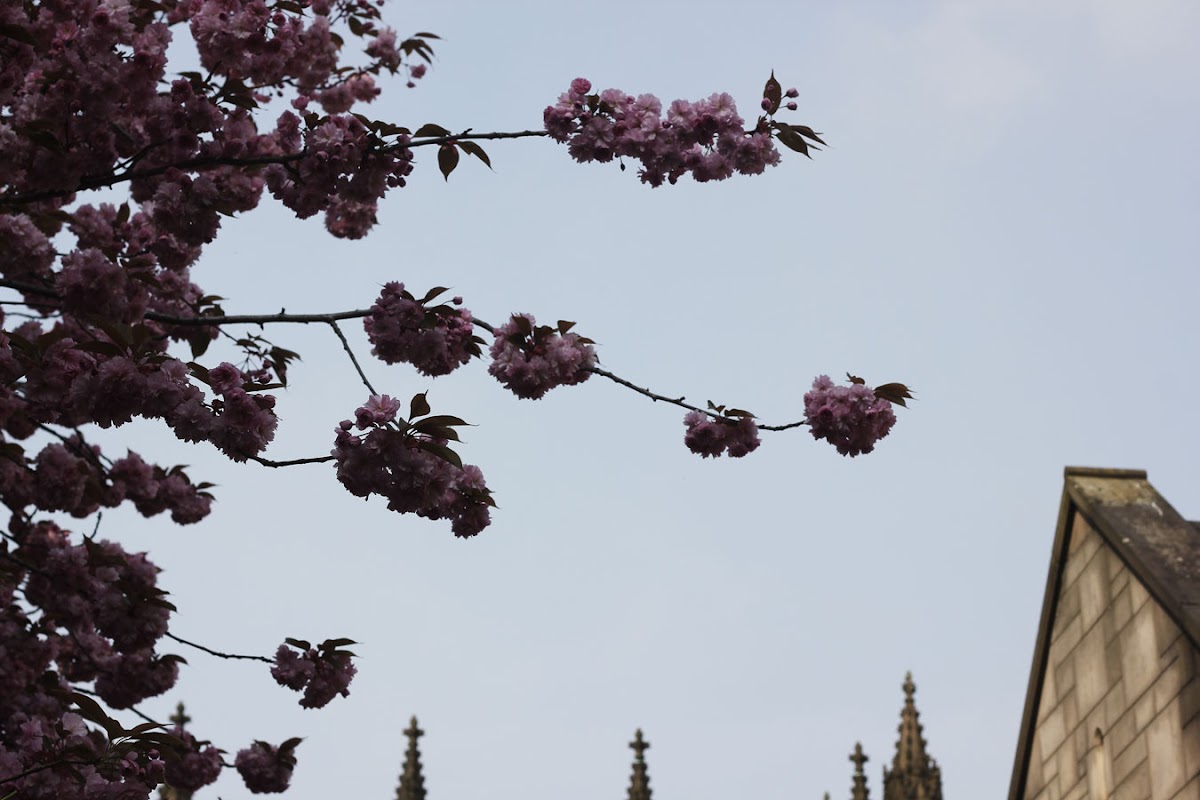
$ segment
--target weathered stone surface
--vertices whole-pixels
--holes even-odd
[[[1177,611],[1169,612],[1130,568],[1122,553],[1111,544],[1112,531],[1095,527],[1081,510],[1068,517],[1072,522],[1060,551],[1064,556],[1052,618],[1044,621],[1045,665],[1035,706],[1037,712],[1023,790],[1013,800],[1089,800],[1094,796],[1110,800],[1200,800],[1200,677],[1196,676],[1197,648],[1194,639],[1175,622]],[[1139,508],[1156,506],[1144,479],[1141,487],[1113,489],[1109,499],[1127,496]],[[1155,547],[1165,546],[1158,532]]]
[[[1151,800],[1170,800],[1183,787],[1185,780],[1183,749],[1181,736],[1182,728],[1178,713],[1178,704],[1171,704],[1152,721],[1146,730],[1147,749],[1151,779]]]

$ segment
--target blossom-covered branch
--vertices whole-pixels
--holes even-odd
[[[345,320],[371,317],[375,312],[375,307],[327,313],[299,314],[291,313],[191,316],[167,314],[147,313],[146,318],[177,327],[219,327],[237,325],[308,324],[326,324],[333,328],[361,379],[372,394],[378,394],[370,382],[337,324]],[[599,366],[587,366],[587,371],[603,377],[653,400],[670,404],[715,418],[721,418],[724,414],[713,406],[703,408],[686,402],[686,396],[668,396],[650,390]],[[35,288],[39,297],[54,298],[59,297],[53,290],[0,280],[0,285],[28,292]],[[792,422],[776,424],[757,423],[758,430],[781,431],[808,425],[807,418]],[[486,321],[472,317],[471,324],[494,335],[495,327]],[[285,462],[274,462],[254,456],[255,460],[268,466],[283,466]],[[318,463],[329,459],[301,459],[287,463]],[[884,398],[896,402],[896,396]],[[416,302],[411,296],[407,302]],[[397,358],[392,361],[406,360]]]
[[[355,497],[382,497],[391,511],[446,521],[456,536],[471,537],[488,527],[495,504],[481,470],[454,451],[464,419],[433,411],[424,391],[406,402],[376,390],[338,323],[361,318],[374,356],[387,364],[406,363],[427,379],[444,375],[488,354],[488,373],[516,396],[533,400],[600,375],[638,393],[685,408],[685,444],[700,455],[742,457],[759,446],[758,431],[803,426],[850,456],[868,452],[895,422],[891,407],[910,395],[900,383],[870,389],[858,378],[839,388],[822,375],[804,399],[804,421],[763,427],[746,411],[655,394],[600,367],[594,344],[565,320],[540,325],[531,313],[515,313],[495,326],[474,318],[459,297],[444,303],[438,287],[417,298],[397,282],[387,283],[371,308],[331,314],[230,315],[194,278],[203,253],[229,219],[252,211],[268,194],[302,220],[320,214],[330,235],[356,240],[373,230],[382,199],[408,185],[418,147],[435,149],[437,170],[448,179],[464,154],[491,166],[481,141],[549,136],[579,162],[637,161],[640,180],[651,186],[758,174],[781,161],[776,144],[805,155],[824,142],[811,128],[782,121],[799,93],[767,79],[755,118],[742,118],[728,93],[668,103],[576,80],[540,114],[545,130],[481,133],[374,119],[361,112],[389,75],[413,88],[431,64],[433,33],[400,37],[382,21],[382,0],[62,0],[0,4],[0,285],[16,295],[0,302],[0,501],[10,512],[0,555],[0,797],[146,799],[161,782],[189,794],[216,780],[223,766],[220,749],[185,729],[182,711],[169,731],[150,720],[128,731],[104,709],[129,709],[174,687],[182,658],[161,648],[171,640],[221,657],[270,662],[272,678],[314,709],[348,693],[355,670],[347,639],[285,640],[272,658],[221,653],[168,632],[174,608],[148,555],[67,527],[120,505],[182,526],[198,523],[212,511],[212,485],[136,452],[106,453],[85,434],[150,419],[182,441],[213,447],[232,461],[274,466],[332,462],[336,479]],[[331,427],[330,455],[286,461],[266,457],[278,429],[276,406],[298,354],[263,337],[260,326],[287,323],[329,325],[365,386],[368,399]],[[232,762],[251,792],[283,792],[291,782],[299,738],[275,744],[255,739]],[[200,61],[195,72],[167,64],[173,38],[186,38]],[[236,364],[207,355],[217,338],[233,340]],[[90,190],[119,188],[127,193],[112,203],[88,197]],[[358,44],[362,56],[344,64],[348,41]]]
[[[288,165],[302,160],[312,155],[306,148],[297,152],[245,157],[228,156],[185,159],[177,162],[146,168],[134,168],[94,175],[80,176],[76,184],[65,188],[22,193],[0,192],[0,209],[9,213],[22,207],[73,196],[80,192],[110,188],[126,183],[160,177],[172,172],[183,174],[198,174],[228,167],[250,170],[273,165]],[[384,156],[396,151],[421,147],[455,145],[461,142],[480,141],[491,141],[550,136],[546,130],[478,132],[468,130],[464,132],[409,140],[405,139],[392,144],[378,143],[373,146],[372,151]]]

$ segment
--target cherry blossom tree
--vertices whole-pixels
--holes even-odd
[[[228,217],[253,210],[268,193],[301,219],[321,214],[331,236],[354,239],[371,231],[380,199],[405,185],[423,147],[448,180],[464,154],[491,166],[481,141],[543,136],[565,145],[576,162],[638,163],[637,177],[649,187],[758,174],[781,161],[777,143],[805,155],[824,142],[813,129],[776,118],[797,109],[797,91],[767,80],[756,119],[746,122],[727,93],[669,104],[576,80],[543,113],[544,130],[457,134],[431,123],[411,129],[360,113],[388,78],[414,87],[428,69],[433,33],[401,38],[381,21],[382,0],[6,0],[0,4],[0,286],[7,290],[0,308],[0,497],[10,516],[0,549],[0,798],[145,798],[161,783],[193,793],[233,766],[253,793],[287,789],[299,741],[252,742],[227,761],[222,750],[182,727],[148,718],[137,705],[172,688],[182,657],[159,651],[166,640],[221,657],[265,661],[275,682],[300,694],[303,708],[318,708],[347,693],[355,671],[348,639],[285,640],[272,657],[221,653],[169,633],[172,606],[147,555],[63,525],[127,503],[148,518],[166,513],[179,526],[199,522],[211,511],[211,485],[133,452],[109,454],[88,439],[89,429],[118,427],[136,418],[157,419],[180,440],[214,447],[231,460],[277,466],[330,463],[351,495],[384,497],[389,510],[449,521],[454,536],[472,537],[487,527],[494,504],[482,471],[452,449],[464,420],[432,409],[424,393],[403,401],[373,388],[340,326],[361,319],[375,357],[435,378],[488,356],[488,372],[518,397],[534,400],[597,376],[686,411],[684,444],[702,457],[743,457],[760,447],[759,432],[804,426],[848,456],[868,453],[896,422],[892,407],[912,395],[901,383],[871,388],[852,375],[845,387],[817,377],[800,421],[766,426],[747,411],[710,403],[704,408],[640,387],[600,366],[594,344],[567,321],[539,325],[532,313],[515,313],[493,327],[437,286],[419,293],[390,282],[368,308],[308,314],[226,315],[218,298],[194,282],[193,269]],[[266,457],[277,427],[275,390],[285,387],[297,354],[265,338],[256,326],[327,325],[363,379],[365,402],[331,430],[332,452],[283,462]],[[195,70],[168,71],[170,43],[191,43]],[[204,363],[210,344],[227,339],[241,359]],[[112,716],[117,710],[143,719],[130,729]],[[123,202],[99,202],[97,190],[123,195]]]

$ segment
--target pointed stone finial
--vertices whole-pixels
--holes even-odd
[[[863,765],[870,759],[864,753],[860,742],[856,742],[854,751],[848,759],[855,764],[852,787],[852,800],[868,800],[869,794]]]
[[[926,743],[923,737],[923,728],[919,721],[919,714],[916,709],[914,697],[916,688],[912,680],[911,672],[907,672],[903,686],[905,701],[901,713],[901,722],[898,729],[899,735],[896,754],[893,763],[893,771],[918,769],[924,767],[928,759],[926,751]]]
[[[642,731],[639,727],[636,731],[634,740],[629,745],[635,752],[630,785],[628,792],[628,800],[651,800],[652,793],[650,788],[646,761],[644,755],[650,744],[644,740]]]
[[[415,715],[410,718],[410,725],[404,732],[408,738],[411,745],[415,745],[419,737],[423,736],[425,732],[419,728],[416,716]]]
[[[185,712],[185,707],[182,701],[177,704],[175,713],[168,719],[181,729],[185,728],[186,724],[193,720]]]
[[[916,688],[909,671],[902,686],[905,698],[898,729],[899,735],[891,769],[884,769],[884,800],[942,800],[942,792],[939,767],[934,759],[927,754],[927,748],[914,699]]]
[[[419,750],[418,739],[426,733],[418,727],[417,718],[412,716],[409,727],[404,731],[408,739],[405,763],[400,779],[396,794],[397,800],[426,800],[426,795]]]

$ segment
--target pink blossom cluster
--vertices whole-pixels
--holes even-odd
[[[274,437],[278,421],[273,409],[275,404],[275,396],[256,391],[252,378],[261,376],[248,376],[228,362],[224,362],[208,372],[209,387],[219,396],[208,404],[192,403],[189,416],[173,425],[177,436],[186,441],[209,441],[234,461],[242,461],[261,452]]]
[[[206,403],[202,391],[190,381],[190,370],[182,361],[163,355],[151,325],[97,330],[68,318],[47,331],[32,320],[0,335],[0,375],[7,383],[0,387],[0,428],[17,439],[29,437],[38,424],[120,426],[139,416],[164,420],[184,441],[209,441],[233,460],[243,460],[260,452],[272,440],[277,423],[273,395],[256,393],[253,381],[221,387],[215,400]],[[18,389],[11,385],[21,379]]]
[[[328,17],[329,8],[316,8],[310,23],[302,16],[275,11],[263,0],[194,0],[185,5],[191,31],[204,68],[212,72],[233,76],[259,85],[272,86],[290,80],[303,92],[312,92],[327,83],[338,65],[338,45]]]
[[[299,117],[285,111],[277,123],[277,137],[283,152],[298,156],[294,162],[270,165],[264,170],[267,186],[274,196],[301,218],[306,218],[322,210],[326,211],[326,227],[335,236],[354,239],[363,237],[375,224],[378,201],[391,188],[403,187],[412,171],[413,154],[407,147],[408,138],[402,134],[394,147],[381,148],[377,139],[357,116],[346,114],[331,116],[322,121],[314,115],[306,115],[310,127],[301,132]]]
[[[872,452],[876,443],[888,434],[896,420],[892,405],[888,400],[877,397],[871,388],[862,383],[853,383],[849,386],[838,386],[825,374],[814,380],[811,390],[804,395],[806,419],[814,438],[828,440],[843,455],[854,456]]]
[[[661,186],[664,180],[672,184],[688,172],[699,182],[727,179],[736,173],[751,175],[758,174],[781,161],[769,128],[762,124],[748,132],[732,98],[723,92],[695,102],[673,100],[664,116],[661,101],[651,93],[635,97],[613,88],[593,95],[590,81],[577,77],[555,105],[546,107],[543,120],[550,137],[566,145],[573,158],[580,162],[604,162],[627,157],[641,161],[640,180],[654,187]]]
[[[725,453],[734,458],[740,458],[757,449],[760,444],[757,425],[752,417],[747,415],[734,419],[723,417],[715,417],[700,411],[691,411],[683,418],[686,429],[684,440],[689,450],[704,457],[718,457]]]
[[[490,508],[493,504],[482,473],[475,465],[460,465],[456,456],[446,448],[449,434],[439,426],[431,427],[433,434],[422,432],[420,422],[409,424],[395,421],[399,403],[385,396],[373,398],[356,412],[357,424],[345,419],[337,428],[333,452],[338,479],[350,493],[361,498],[378,495],[388,499],[388,509],[401,513],[413,513],[431,519],[450,519],[453,534],[464,538],[476,535],[490,524]]]
[[[217,397],[206,403],[200,389],[190,382],[188,368],[178,360],[151,354],[139,357],[96,352],[94,346],[86,351],[70,335],[54,342],[43,356],[40,370],[27,373],[24,395],[47,422],[74,424],[90,421],[102,427],[121,425],[138,416],[163,419],[181,440],[194,442],[209,441],[230,458],[240,462],[261,452],[274,436],[278,420],[273,411],[275,396],[254,391],[252,383],[240,381],[212,387]],[[68,406],[57,414],[44,407],[57,398],[52,394],[61,388],[66,390]],[[14,332],[28,334],[29,322]]]
[[[344,697],[349,695],[348,687],[357,670],[351,662],[351,653],[328,646],[293,649],[290,642],[279,646],[275,655],[275,664],[271,669],[271,674],[279,684],[304,693],[299,705],[305,708],[321,708],[339,694]],[[301,645],[308,643],[296,642]]]
[[[203,487],[193,485],[181,468],[175,467],[169,472],[160,467],[147,464],[134,452],[105,467],[99,447],[86,445],[77,435],[61,443],[46,444],[32,461],[12,457],[21,449],[18,445],[10,444],[10,458],[0,460],[0,499],[11,509],[37,508],[46,511],[62,511],[77,517],[88,517],[102,507],[114,507],[128,500],[147,518],[168,510],[176,523],[187,524],[203,519],[209,513],[212,497]]]
[[[290,740],[277,747],[262,741],[256,741],[249,747],[238,751],[235,761],[235,766],[246,786],[253,793],[277,793],[285,791],[288,787],[296,762],[294,750],[298,740]]]
[[[439,292],[435,290],[419,301],[407,291],[402,283],[390,282],[385,284],[378,299],[371,307],[371,314],[364,318],[364,327],[372,346],[372,354],[389,364],[403,362],[410,363],[421,373],[430,376],[446,375],[480,354],[480,340],[474,335],[472,314],[469,310],[446,304],[427,305]]]
[[[146,798],[165,774],[158,755],[110,742],[99,727],[88,732],[66,697],[82,685],[110,708],[126,708],[171,689],[181,659],[157,650],[172,610],[149,559],[102,538],[74,536],[39,515],[58,512],[82,518],[127,502],[145,516],[168,513],[176,524],[194,523],[209,514],[212,496],[180,467],[159,466],[131,451],[114,460],[85,439],[87,426],[117,427],[139,418],[158,419],[184,441],[210,443],[235,461],[259,456],[278,427],[270,385],[284,382],[286,361],[239,340],[252,366],[222,363],[208,370],[197,362],[219,330],[193,321],[224,312],[192,279],[192,269],[227,217],[256,208],[266,187],[300,215],[325,211],[327,227],[338,236],[359,236],[374,223],[377,200],[410,173],[412,156],[401,137],[385,145],[379,125],[348,114],[354,104],[377,97],[376,75],[402,68],[412,45],[375,26],[378,4],[349,0],[302,0],[298,5],[256,0],[165,0],[155,3],[84,0],[0,5],[0,273],[10,305],[0,306],[0,500],[10,513],[0,552],[0,776],[0,795],[27,798]],[[186,737],[187,753],[168,764],[170,781],[189,792],[212,781],[220,767],[220,751]],[[333,22],[367,27],[367,63],[348,71],[339,64],[341,41]],[[180,33],[194,41],[204,71],[180,74],[167,68],[168,48]],[[333,677],[316,674],[305,696],[344,690],[349,664],[340,664]],[[80,192],[110,186],[130,193],[125,203],[76,202]],[[296,109],[264,125],[255,109],[275,95]],[[258,785],[287,783],[253,767]],[[171,352],[178,345],[190,346],[192,362]],[[15,298],[26,313],[4,316]],[[72,768],[52,766],[67,753]],[[330,118],[305,110],[315,102]]]
[[[288,354],[241,339],[247,362],[206,368],[198,362],[219,331],[203,319],[225,313],[193,280],[193,268],[226,219],[257,207],[266,188],[301,217],[323,211],[331,233],[359,237],[374,224],[377,201],[391,188],[403,186],[413,161],[402,130],[349,114],[355,104],[375,99],[379,72],[401,70],[420,40],[397,41],[394,31],[374,26],[380,3],[359,0],[167,0],[146,3],[121,0],[0,4],[0,278],[8,294],[0,311],[0,502],[10,511],[0,557],[0,797],[142,800],[165,778],[188,793],[212,782],[221,768],[220,751],[178,730],[184,749],[169,763],[99,724],[89,730],[76,710],[81,687],[109,708],[127,709],[174,686],[181,658],[158,651],[172,610],[148,558],[97,536],[79,537],[42,518],[48,512],[83,518],[127,502],[145,516],[167,513],[180,525],[206,517],[213,497],[179,467],[160,466],[131,451],[114,460],[86,440],[88,426],[115,428],[139,418],[159,420],[181,440],[210,443],[235,461],[259,456],[278,427],[270,387],[283,382]],[[237,764],[254,791],[282,790],[292,770],[294,743],[245,750]],[[353,671],[348,654],[320,652],[302,702],[317,706],[346,689]],[[486,524],[486,510],[467,509],[469,498],[487,496],[478,470],[454,475],[458,504],[442,502],[464,532]],[[180,34],[194,42],[203,70],[181,74],[167,66],[168,49]],[[365,33],[366,62],[350,69],[339,64],[343,39],[334,23]],[[78,203],[81,193],[110,186],[129,195],[124,203]],[[265,124],[255,109],[276,96],[293,108]],[[425,67],[408,65],[409,83],[421,77]],[[183,344],[191,348],[191,359],[172,352]]]
[[[95,797],[106,798],[146,797],[164,776],[164,762],[150,749],[115,748],[100,731],[90,730],[71,706],[71,685],[90,683],[96,696],[113,708],[125,708],[171,688],[177,675],[179,657],[155,653],[156,644],[165,632],[171,606],[157,586],[157,570],[144,554],[127,552],[116,543],[97,539],[74,541],[69,533],[50,522],[28,523],[15,516],[10,519],[8,541],[0,546],[4,567],[0,569],[0,665],[0,792],[31,798]],[[64,757],[76,766],[62,764]]]
[[[167,785],[183,792],[194,793],[203,787],[214,783],[219,776],[223,765],[220,751],[210,743],[197,741],[192,734],[177,726],[170,732],[183,743],[173,758],[167,761],[164,780]]]
[[[569,331],[573,323],[560,322],[558,327],[538,326],[532,314],[514,314],[507,323],[496,328],[490,351],[492,361],[488,372],[521,399],[539,399],[556,386],[579,384],[587,380],[597,360],[591,340]]]
[[[166,765],[158,750],[151,746],[132,746],[127,742],[114,746],[97,731],[89,731],[81,716],[74,712],[63,712],[56,718],[47,713],[31,714],[18,712],[6,720],[18,733],[11,747],[0,748],[0,791],[6,792],[5,797],[16,796],[33,800],[61,800],[67,798],[98,798],[102,800],[121,800],[146,797],[163,778]],[[28,773],[18,780],[9,777]]]
[[[162,780],[166,764],[156,750],[146,754],[137,750],[128,750],[121,755],[106,751],[98,733],[67,750],[57,752],[46,750],[41,759],[64,759],[73,766],[36,772],[17,781],[0,783],[0,788],[11,793],[18,791],[11,788],[19,783],[19,792],[12,795],[23,800],[65,800],[72,797],[90,800],[127,800],[147,797]],[[13,764],[21,762],[17,753],[0,753],[0,771],[5,775],[21,774],[7,771]],[[91,762],[80,762],[81,758],[88,758]],[[43,767],[53,761],[43,761]]]
[[[178,673],[178,657],[156,655],[153,648],[166,631],[169,614],[173,608],[156,585],[158,569],[142,554],[126,553],[116,542],[87,540],[75,545],[67,532],[46,521],[26,530],[14,555],[29,571],[22,589],[26,600],[40,609],[42,631],[52,633],[59,670],[68,680],[95,681],[95,692],[113,708],[125,708],[171,688]]]

